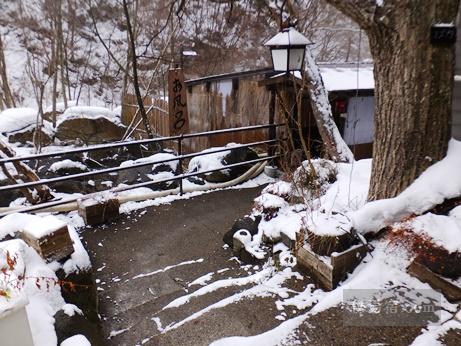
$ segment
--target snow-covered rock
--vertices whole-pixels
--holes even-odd
[[[62,174],[65,173],[77,173],[87,171],[87,166],[80,162],[71,160],[70,159],[66,159],[61,161],[55,162],[51,165],[49,169],[53,172],[56,173],[58,172]]]
[[[200,153],[207,155],[196,156],[190,160],[188,170],[190,172],[201,172],[211,170],[220,169],[219,171],[207,173],[203,175],[206,181],[216,183],[228,181],[236,178],[249,169],[252,165],[245,165],[229,168],[225,166],[252,160],[259,158],[256,152],[249,148],[239,148],[232,150],[225,150],[214,154],[213,151],[235,147],[239,144],[234,143],[230,143],[223,147],[215,147],[204,150]]]
[[[36,123],[38,114],[37,110],[30,108],[11,108],[5,110],[0,113],[0,133],[4,133],[2,134],[18,131],[24,129]]]
[[[78,118],[92,118],[94,119],[102,117],[109,119],[113,122],[120,123],[119,114],[109,109],[103,107],[87,106],[71,106],[65,110],[61,117],[60,116],[59,122],[62,122],[66,120]]]
[[[92,114],[88,116],[77,114],[70,112],[67,117],[64,113],[57,124],[56,137],[59,141],[76,143],[80,141],[86,144],[95,144],[115,141],[119,141],[122,137],[125,131],[125,127],[121,125],[117,118],[103,115]]]

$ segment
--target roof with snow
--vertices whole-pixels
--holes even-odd
[[[318,63],[323,81],[328,92],[334,91],[361,90],[374,90],[373,64],[362,64],[358,65],[354,63]],[[242,78],[262,75],[265,78],[274,78],[282,75],[276,72],[270,67],[267,68],[214,75],[193,79],[187,80],[186,84],[191,86],[203,83]],[[299,72],[295,72],[295,76],[300,78]]]
[[[280,32],[269,40],[263,45],[268,46],[273,46],[294,45],[308,45],[310,42],[305,36],[292,27],[290,27]]]

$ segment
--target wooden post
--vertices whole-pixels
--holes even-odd
[[[269,123],[270,125],[274,125],[275,121],[275,107],[276,95],[275,90],[272,89],[271,92],[269,108]],[[274,126],[269,128],[269,140],[272,140],[276,138],[276,129]],[[275,152],[275,144],[270,144],[268,152],[269,156],[273,156]],[[271,159],[271,166],[274,166],[274,159]]]
[[[168,79],[169,89],[169,112],[170,136],[173,136],[189,132],[189,118],[187,108],[187,101],[186,88],[184,82],[184,74],[181,68],[169,69]]]
[[[181,136],[178,140],[178,155],[181,156],[182,154],[182,133]],[[180,158],[178,163],[179,167],[179,175],[182,175],[183,173],[183,169],[182,164],[183,160]],[[181,197],[183,194],[183,181],[182,177],[179,181],[180,193]]]

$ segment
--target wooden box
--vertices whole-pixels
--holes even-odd
[[[19,236],[30,246],[35,249],[42,258],[50,262],[55,260],[58,261],[66,258],[74,252],[73,243],[69,234],[67,225],[53,216],[49,216],[44,218],[41,218],[39,222],[32,222],[25,226]]]
[[[113,197],[109,198],[102,197],[102,198],[90,198],[81,199],[77,201],[78,207],[78,214],[83,218],[86,225],[97,225],[105,223],[114,219],[119,216],[119,208],[120,204],[117,198]]]
[[[308,272],[325,288],[329,290],[336,288],[340,281],[346,277],[347,273],[352,271],[361,261],[365,256],[367,252],[367,247],[362,244],[355,245],[344,251],[339,253],[332,253],[331,256],[321,256],[314,252],[307,243],[298,249],[296,257],[300,267]]]

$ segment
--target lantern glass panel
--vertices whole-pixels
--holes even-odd
[[[273,67],[275,71],[287,71],[288,50],[285,48],[281,48],[283,49],[272,49],[271,51],[273,63]]]
[[[301,70],[302,68],[303,60],[304,56],[305,48],[292,48],[290,49],[289,60],[289,70]]]

